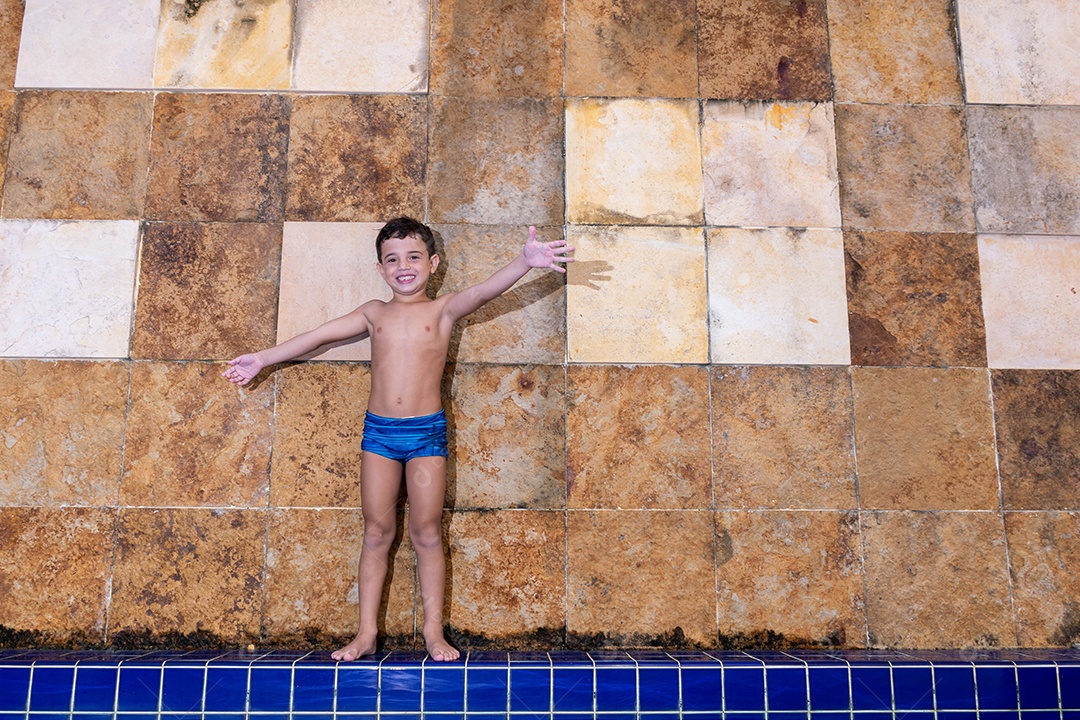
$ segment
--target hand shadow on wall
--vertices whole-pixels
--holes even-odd
[[[614,269],[612,265],[606,261],[600,260],[587,260],[585,261],[576,261],[568,270],[567,284],[570,285],[586,287],[593,290],[601,290],[599,283],[611,280],[610,272]]]

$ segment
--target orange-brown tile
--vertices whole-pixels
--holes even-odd
[[[379,221],[402,215],[422,217],[424,213],[427,142],[426,100],[419,96],[353,96],[301,96],[294,99],[289,133],[286,217],[291,220],[312,221]]]
[[[615,5],[601,0],[569,0],[565,4],[565,53],[566,59],[565,82],[566,96],[651,97],[694,97],[697,93],[695,6],[693,0],[671,0],[667,2],[653,2],[649,0],[623,0]]]
[[[714,546],[714,523],[711,511],[647,511],[572,510],[568,512],[568,634],[579,635],[603,633],[608,643],[633,646],[680,628],[688,641],[712,645],[716,638]]]
[[[716,508],[747,508],[856,509],[854,441],[852,430],[853,408],[849,372],[845,367],[807,367],[727,366],[713,368],[711,381],[713,416],[712,440]]]
[[[663,508],[708,509],[712,503],[709,427],[709,371],[700,367],[594,365],[567,368],[567,504],[574,508]]]
[[[137,362],[133,364],[120,503],[125,506],[265,506],[267,501],[270,451],[273,428],[274,384],[271,378],[240,389],[221,378],[222,364]]]
[[[0,90],[8,90],[13,88],[19,49],[22,21],[24,13],[25,0],[0,0]]]
[[[128,93],[53,91],[20,92],[16,99],[4,187],[3,210],[5,217],[18,218],[103,219],[137,219],[143,212],[152,112],[152,96],[148,93]]]
[[[154,107],[154,126],[147,198],[146,217],[160,220],[249,221],[272,222],[283,218],[289,131],[289,99],[278,95],[194,93],[158,93]]]
[[[1080,564],[1080,516],[1076,513],[1050,512],[1040,513],[1018,513],[1006,512],[1005,522],[1019,645],[1023,647],[1042,646],[1069,646],[1080,640],[1080,576],[1074,571]]]
[[[869,638],[870,646],[898,648],[1014,647],[1016,642],[1009,592],[1003,520],[997,512],[880,512],[861,515]]]
[[[716,513],[717,611],[720,637],[737,637],[769,632],[781,634],[789,641],[859,647],[865,645],[865,626],[858,518],[856,512],[762,511],[733,511]]]
[[[36,630],[59,638],[72,637],[77,641],[101,641],[105,628],[117,511],[103,508],[11,508],[0,508],[0,594],[5,599],[0,605],[0,626],[15,630]]]
[[[123,445],[129,374],[128,364],[123,362],[51,362],[27,360],[7,360],[0,363],[0,431],[5,445],[4,460],[0,465],[0,505],[48,506],[63,505],[113,506],[117,503]]]
[[[148,631],[155,634],[207,632],[227,642],[246,642],[259,636],[264,583],[264,553],[267,520],[265,511],[235,510],[133,508],[120,511],[109,625],[110,636],[118,633]]]
[[[14,105],[16,96],[14,92],[0,91],[0,192],[2,192],[9,144],[9,139],[14,111]]]
[[[989,377],[986,370],[958,368],[950,369],[910,368],[854,368],[853,375],[856,449],[860,503],[863,509],[905,510],[998,510],[999,500]]]

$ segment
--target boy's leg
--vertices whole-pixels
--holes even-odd
[[[423,633],[428,651],[433,660],[456,660],[461,654],[445,640],[442,629],[446,561],[442,538],[442,518],[445,495],[446,457],[434,456],[413,458],[406,463],[406,481],[409,500],[409,535],[416,554],[423,609]]]

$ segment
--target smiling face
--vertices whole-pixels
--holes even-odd
[[[382,246],[382,261],[377,265],[377,269],[396,296],[424,296],[429,276],[434,273],[439,263],[439,255],[430,255],[423,240],[413,234],[402,238],[392,238],[385,240]]]

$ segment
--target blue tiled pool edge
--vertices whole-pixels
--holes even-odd
[[[471,652],[455,663],[435,663],[420,653],[394,651],[352,663],[333,663],[327,653],[276,651],[261,653],[207,651],[185,652],[77,652],[0,650],[0,718],[104,720],[179,720],[183,718],[251,718],[256,720],[415,718],[545,718],[563,720],[653,718],[687,718],[739,720],[893,720],[897,718],[959,720],[1080,720],[1080,652],[1069,650],[958,652],[840,651],[700,652],[625,651],[573,652]]]

